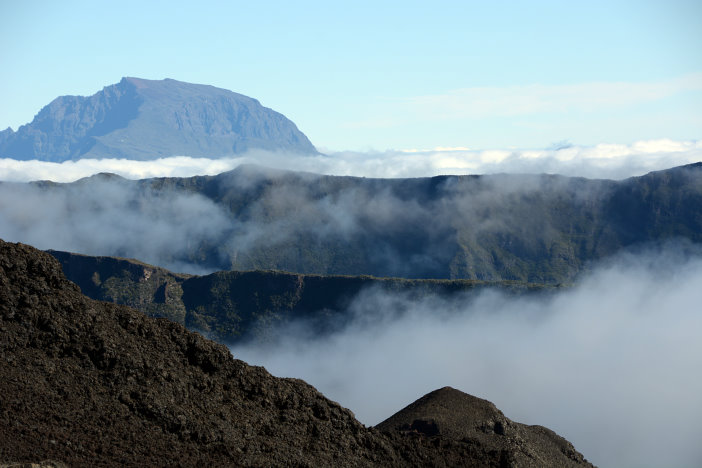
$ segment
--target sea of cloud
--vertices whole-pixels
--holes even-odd
[[[84,159],[60,163],[0,159],[0,180],[24,182],[34,180],[51,180],[57,182],[69,182],[101,172],[114,173],[130,179],[157,177],[186,177],[196,175],[214,175],[234,168],[241,164],[252,163],[280,169],[305,171],[324,174],[387,178],[418,177],[451,174],[523,173],[555,173],[563,175],[596,178],[621,179],[671,167],[702,161],[702,142],[662,139],[635,142],[631,144],[601,144],[594,146],[579,146],[561,142],[550,149],[528,150],[516,149],[474,150],[466,148],[440,148],[429,150],[418,149],[358,152],[330,152],[318,155],[299,155],[258,151],[252,151],[239,157],[219,158],[194,158],[186,156],[177,156],[148,161],[137,161],[121,159]]]
[[[240,345],[232,349],[233,355],[252,364],[264,366],[275,375],[301,377],[334,400],[351,409],[364,424],[374,425],[431,390],[448,385],[493,402],[513,421],[547,426],[571,441],[592,462],[601,467],[702,467],[702,448],[697,441],[702,430],[702,317],[702,255],[670,245],[633,254],[623,254],[603,262],[575,287],[550,295],[535,297],[514,297],[491,291],[455,299],[430,298],[419,302],[373,290],[362,292],[347,312],[356,317],[349,327],[334,335],[320,338],[308,332],[304,323],[292,324],[279,331],[276,343]]]

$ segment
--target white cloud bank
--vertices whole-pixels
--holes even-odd
[[[445,175],[503,173],[556,173],[569,176],[617,179],[640,175],[656,170],[702,161],[702,141],[678,141],[662,139],[636,142],[632,144],[601,144],[589,147],[560,144],[553,149],[537,150],[498,149],[494,150],[472,150],[465,148],[452,148],[392,150],[381,152],[339,152],[326,155],[306,156],[258,151],[252,151],[240,157],[215,159],[180,156],[147,161],[136,161],[120,159],[85,159],[60,163],[0,159],[0,180],[23,182],[34,180],[50,180],[58,182],[69,182],[101,172],[111,172],[130,179],[157,177],[185,177],[197,175],[214,175],[234,168],[243,163],[254,163],[279,169],[298,170],[331,175],[345,175],[388,178]]]
[[[698,441],[702,428],[702,312],[702,255],[685,256],[671,247],[658,252],[622,257],[602,265],[577,287],[545,298],[514,298],[491,292],[453,302],[434,298],[417,303],[371,291],[359,295],[350,309],[357,321],[341,333],[325,338],[310,337],[303,325],[284,329],[279,335],[286,338],[274,345],[234,347],[233,356],[266,368],[275,375],[303,378],[329,397],[352,409],[361,421],[372,426],[431,390],[448,385],[493,401],[511,420],[547,426],[571,441],[591,461],[600,467],[702,467],[702,448]],[[400,306],[407,312],[399,318],[391,313]]]
[[[187,260],[193,243],[213,243],[220,240],[231,224],[228,214],[218,205],[201,195],[165,190],[138,189],[122,180],[89,180],[82,184],[68,186],[65,190],[46,192],[28,184],[0,184],[0,238],[12,242],[24,242],[41,249],[55,249],[94,255],[110,255],[134,258],[178,271],[188,271],[196,274],[212,272],[193,259]]]

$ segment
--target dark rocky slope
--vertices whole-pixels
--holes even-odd
[[[28,246],[0,242],[0,463],[54,460],[73,466],[493,466],[525,466],[517,452],[533,453],[540,466],[588,466],[566,442],[554,435],[527,444],[527,449],[493,441],[505,436],[497,431],[483,439],[445,437],[365,428],[345,409],[327,399],[301,380],[274,378],[264,370],[233,359],[227,349],[164,319],[152,319],[130,308],[87,299],[63,274],[59,263],[49,255]]]
[[[83,158],[122,158],[146,160],[175,155],[218,157],[240,153],[250,149],[258,149],[313,154],[317,152],[305,135],[285,116],[261,105],[257,100],[213,86],[185,83],[170,79],[162,80],[148,80],[136,78],[124,78],[118,83],[107,87],[92,96],[61,96],[43,108],[29,124],[21,126],[15,133],[10,128],[0,133],[0,156],[24,160],[34,159],[58,162]]]
[[[426,395],[376,426],[380,430],[403,434],[438,438],[471,444],[482,457],[489,457],[491,453],[500,453],[500,462],[505,466],[538,467],[548,466],[565,455],[568,461],[563,460],[561,466],[571,466],[585,464],[583,457],[571,444],[547,428],[540,426],[529,426],[511,421],[489,401],[472,396],[450,387],[445,387]],[[539,447],[539,451],[532,448]]]

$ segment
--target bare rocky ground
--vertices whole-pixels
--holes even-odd
[[[509,420],[490,403],[447,388],[429,394],[375,428],[364,427],[348,410],[331,401],[301,380],[274,378],[263,368],[253,367],[232,357],[228,349],[165,319],[154,319],[128,307],[91,300],[65,278],[58,262],[50,255],[23,244],[0,243],[0,466],[479,466],[502,467],[537,466],[591,466],[569,443],[544,427],[520,425]]]
[[[500,466],[538,467],[549,466],[576,466],[589,465],[580,453],[566,440],[545,427],[524,425],[510,420],[490,402],[445,386],[426,395],[376,426],[381,431],[398,433],[418,437],[441,438],[449,441],[466,444],[474,448],[478,460],[490,460],[498,453]]]

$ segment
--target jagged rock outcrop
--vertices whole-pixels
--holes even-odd
[[[251,149],[259,149],[307,154],[317,154],[315,148],[295,124],[281,114],[263,106],[256,99],[212,86],[186,83],[170,79],[160,80],[149,80],[137,78],[124,78],[118,83],[107,87],[92,96],[60,96],[39,111],[31,123],[22,126],[15,132],[8,128],[0,133],[0,156],[23,160],[35,159],[56,162],[86,158],[121,158],[147,160],[176,155],[200,157],[220,157],[244,152]]]
[[[51,460],[73,466],[520,466],[517,460],[475,449],[473,443],[449,438],[417,436],[363,427],[351,412],[326,398],[302,380],[275,378],[262,368],[250,366],[233,358],[228,349],[165,319],[154,319],[130,308],[88,299],[63,275],[59,263],[49,255],[28,246],[0,241],[0,440],[0,464],[25,463]],[[541,458],[554,466],[563,466],[567,458]],[[529,446],[530,453],[542,453],[540,446]]]

